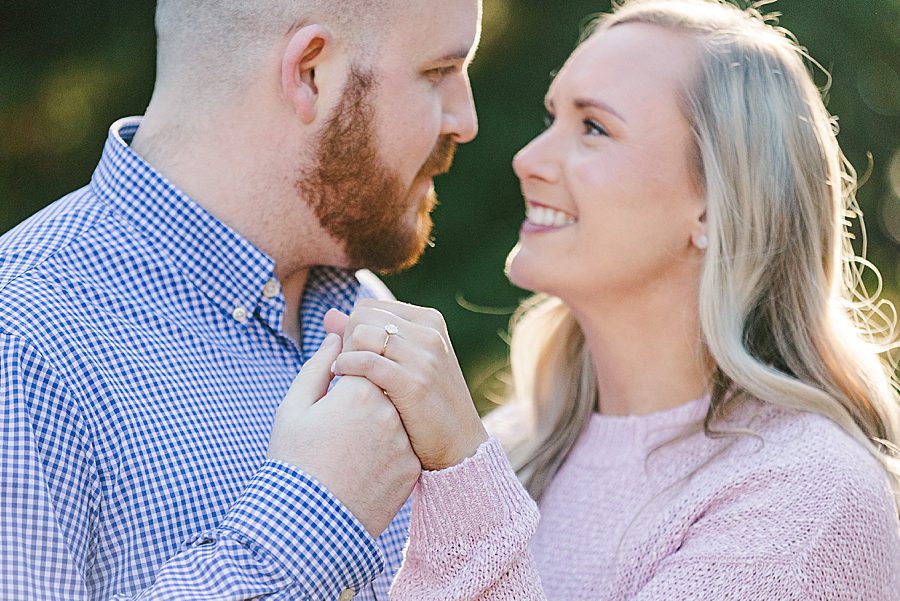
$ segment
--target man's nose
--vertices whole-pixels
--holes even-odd
[[[470,142],[478,135],[478,119],[471,87],[467,79],[464,85],[452,90],[448,95],[443,116],[443,128],[441,133],[451,137],[457,144],[464,144]]]

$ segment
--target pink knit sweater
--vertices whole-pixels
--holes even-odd
[[[661,413],[636,417],[594,416],[541,500],[540,511],[519,484],[496,438],[484,444],[475,456],[448,470],[423,474],[415,490],[409,547],[391,593],[392,601],[544,600],[835,600],[900,601],[900,523],[885,472],[866,450],[830,421],[817,416],[755,404],[746,408],[740,419],[761,436],[711,439],[699,433],[649,455],[647,451],[701,418],[709,404],[705,398]],[[709,463],[686,482],[684,477],[708,459]],[[751,408],[760,412],[750,421]]]

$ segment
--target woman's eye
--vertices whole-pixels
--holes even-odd
[[[591,119],[585,119],[583,123],[585,127],[585,134],[592,135],[608,136],[609,134],[607,130],[601,125],[595,121]]]

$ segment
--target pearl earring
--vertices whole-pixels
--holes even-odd
[[[702,251],[704,251],[708,248],[709,244],[709,240],[707,236],[701,234],[694,238],[693,242],[696,247]]]

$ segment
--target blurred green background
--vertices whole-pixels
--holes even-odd
[[[387,279],[399,299],[439,308],[445,315],[467,379],[482,410],[501,387],[497,374],[505,360],[504,332],[512,309],[527,293],[510,285],[503,274],[504,258],[516,241],[523,211],[517,183],[509,164],[515,152],[542,129],[542,98],[553,74],[574,47],[587,16],[609,9],[608,0],[485,0],[484,37],[471,73],[481,124],[480,138],[460,150],[454,170],[438,182],[442,203],[435,216],[437,244],[413,270]],[[142,114],[151,94],[155,68],[154,2],[150,0],[74,2],[32,2],[0,0],[0,234],[62,195],[87,183],[101,151],[109,124],[121,116]],[[872,170],[858,195],[868,224],[869,256],[883,273],[887,297],[896,301],[900,292],[900,60],[900,0],[781,0],[767,9],[782,12],[781,24],[791,30],[835,79],[828,99],[829,110],[840,117],[840,140],[846,155],[861,174]]]

